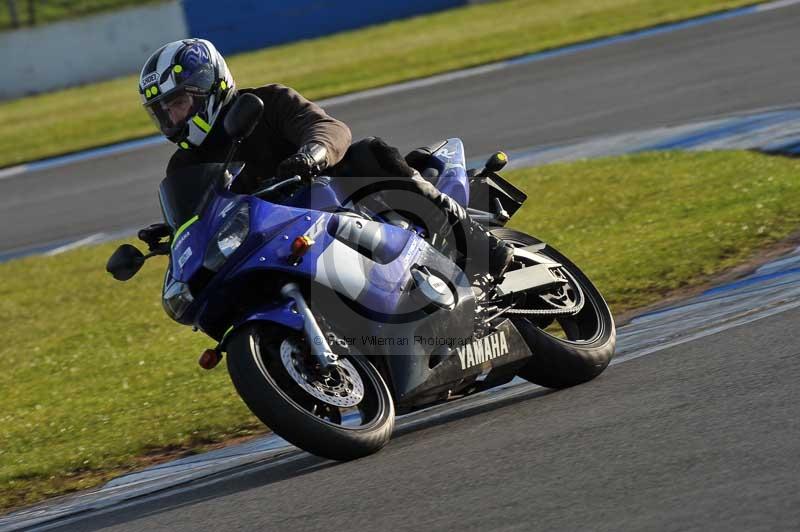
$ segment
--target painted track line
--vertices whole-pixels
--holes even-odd
[[[54,256],[83,246],[101,242],[109,237],[104,233],[95,233],[79,240],[57,247],[44,253],[45,256]]]
[[[110,232],[91,233],[87,235],[77,236],[60,240],[31,245],[0,252],[0,263],[35,255],[39,255],[50,256],[55,255],[90,244],[99,244],[119,239],[134,237],[137,233],[140,227],[132,227],[116,231]]]
[[[0,180],[17,177],[26,173],[59,168],[70,164],[83,162],[99,158],[138,150],[162,144],[166,145],[168,141],[160,135],[133,140],[65,155],[0,169]]]

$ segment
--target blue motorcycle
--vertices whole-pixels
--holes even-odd
[[[391,437],[396,414],[468,395],[509,382],[515,375],[546,387],[561,388],[585,382],[601,374],[613,357],[616,335],[612,314],[599,292],[579,268],[552,247],[524,233],[503,227],[527,196],[497,174],[507,161],[500,151],[481,169],[467,170],[461,140],[449,139],[415,154],[422,175],[470,211],[471,215],[515,247],[514,261],[501,279],[492,278],[480,265],[481,250],[465,250],[463,237],[439,234],[408,209],[387,209],[375,192],[345,196],[336,178],[270,180],[256,194],[240,195],[230,190],[243,165],[232,163],[238,144],[251,133],[264,107],[254,95],[242,95],[225,118],[224,127],[235,141],[226,163],[198,165],[163,179],[158,192],[165,222],[143,228],[138,237],[150,247],[147,255],[125,243],[110,258],[106,269],[118,280],[130,280],[149,256],[170,256],[163,287],[163,307],[171,319],[202,331],[217,343],[200,357],[203,368],[213,368],[226,352],[228,371],[236,389],[251,411],[278,435],[312,454],[345,461],[377,452]]]

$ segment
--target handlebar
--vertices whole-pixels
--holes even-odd
[[[260,197],[263,195],[269,195],[281,189],[294,184],[299,184],[303,182],[303,178],[299,176],[293,176],[293,177],[286,179],[259,190],[252,194],[253,196]]]

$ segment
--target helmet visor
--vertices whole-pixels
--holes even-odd
[[[145,108],[153,121],[163,134],[172,140],[182,132],[190,119],[202,109],[205,98],[197,94],[190,93],[180,88],[160,99],[145,104]]]

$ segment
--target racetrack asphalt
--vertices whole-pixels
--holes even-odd
[[[497,149],[514,149],[688,121],[757,108],[791,105],[800,101],[800,77],[794,74],[800,61],[799,5],[787,7],[601,47],[448,82],[327,106],[330,113],[351,125],[355,138],[376,134],[405,149],[453,135],[464,139],[469,156],[489,153]],[[0,253],[82,237],[94,233],[134,229],[160,219],[155,191],[172,148],[161,145],[0,179]]]

